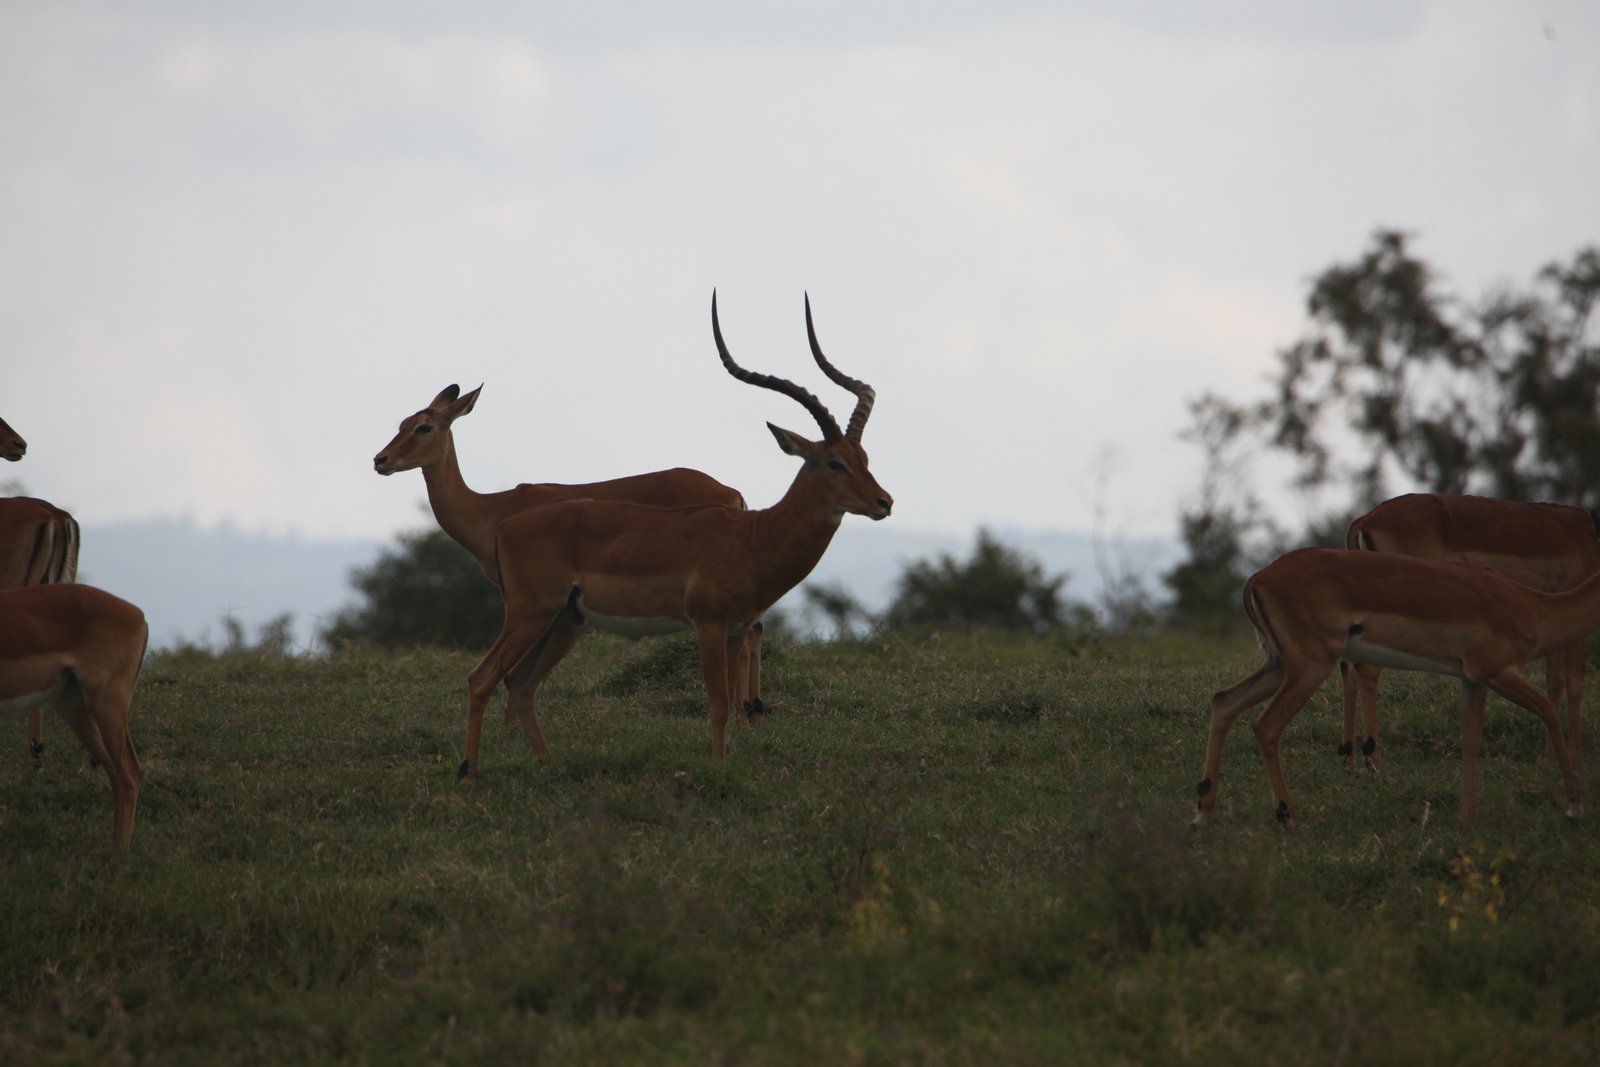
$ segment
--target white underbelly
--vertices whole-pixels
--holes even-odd
[[[0,714],[11,712],[24,712],[44,704],[61,696],[65,688],[65,678],[59,675],[56,683],[49,689],[36,693],[0,698]]]
[[[580,598],[578,606],[586,625],[605,632],[631,637],[653,636],[693,630],[692,626],[678,619],[667,617],[643,617],[609,616],[595,612],[584,606]]]
[[[1350,662],[1388,668],[1429,672],[1465,679],[1465,676],[1459,666],[1447,664],[1365,642],[1358,633],[1349,637],[1342,657]]]

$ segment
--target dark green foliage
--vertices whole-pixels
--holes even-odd
[[[485,650],[499,637],[504,616],[499,590],[485,578],[474,557],[439,529],[400,534],[398,547],[385,550],[371,567],[353,569],[350,581],[362,598],[362,603],[344,608],[322,634],[328,647],[335,648],[348,641],[357,645],[396,649],[424,646]]]
[[[935,561],[919,560],[907,565],[898,582],[896,594],[883,619],[888,628],[959,629],[973,631],[1042,632],[1062,621],[1063,607],[1059,590],[1066,580],[1065,574],[1046,579],[1041,563],[1000,542],[987,529],[979,528],[972,556],[964,562],[942,553]]]
[[[1340,545],[1347,522],[1388,496],[1387,479],[1394,471],[1431,493],[1475,492],[1507,499],[1553,501],[1588,507],[1600,506],[1600,353],[1591,313],[1600,294],[1600,247],[1581,248],[1568,263],[1551,262],[1523,289],[1501,288],[1472,303],[1439,291],[1436,270],[1412,253],[1406,234],[1380,229],[1355,262],[1334,264],[1314,279],[1306,301],[1310,327],[1305,337],[1279,353],[1280,367],[1271,397],[1252,406],[1234,406],[1213,397],[1206,400],[1232,409],[1241,427],[1259,430],[1269,445],[1296,457],[1300,487],[1347,486],[1348,500],[1341,511],[1317,521],[1314,542]],[[1330,440],[1329,421],[1340,417],[1361,441],[1361,462],[1351,468],[1338,464]]]
[[[1198,511],[1180,516],[1182,539],[1189,553],[1188,558],[1161,577],[1174,596],[1169,612],[1174,623],[1186,624],[1231,620],[1242,616],[1241,591],[1246,575],[1242,570],[1244,553],[1242,524],[1230,512]]]

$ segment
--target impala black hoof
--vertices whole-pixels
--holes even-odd
[[[30,757],[36,761],[42,759],[44,748],[42,741],[34,741],[28,743],[28,752]]]
[[[1291,818],[1289,806],[1286,801],[1280,801],[1276,811],[1276,817],[1280,824],[1287,825]]]
[[[458,769],[456,780],[460,781],[464,779],[468,776],[470,769],[470,761],[463,760]]]

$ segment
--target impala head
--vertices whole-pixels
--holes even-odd
[[[23,458],[27,447],[26,441],[2,420],[0,420],[0,456],[8,461],[15,462]]]
[[[374,471],[386,476],[396,472],[431,465],[444,458],[449,449],[449,429],[455,419],[470,412],[473,408],[482,386],[461,397],[458,385],[452,384],[438,394],[429,406],[402,421],[396,436],[374,459]]]
[[[843,433],[823,403],[807,390],[787,380],[747,371],[734,362],[722,338],[714,291],[712,310],[714,336],[721,359],[729,374],[741,381],[777,391],[796,400],[810,412],[822,431],[823,440],[814,442],[768,422],[768,426],[783,451],[806,462],[801,476],[814,481],[828,497],[835,521],[847,512],[881,520],[891,514],[893,499],[872,476],[860,439],[876,398],[873,388],[841,373],[825,357],[816,338],[807,295],[805,308],[809,346],[818,365],[832,381],[855,394],[858,402]]]

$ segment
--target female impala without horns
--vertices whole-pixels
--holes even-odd
[[[1486,568],[1363,551],[1302,549],[1284,555],[1245,582],[1244,605],[1267,660],[1255,673],[1213,697],[1209,737],[1195,826],[1204,825],[1215,805],[1223,751],[1228,731],[1240,712],[1270,697],[1270,703],[1252,724],[1283,823],[1295,819],[1278,749],[1284,729],[1341,661],[1450,675],[1461,681],[1463,793],[1461,819],[1469,824],[1475,816],[1476,767],[1489,689],[1534,713],[1546,726],[1566,786],[1569,819],[1580,815],[1582,791],[1552,703],[1520,675],[1520,667],[1600,626],[1600,575],[1565,593],[1547,594],[1524,587]]]
[[[484,574],[498,586],[500,581],[494,554],[498,528],[507,518],[529,508],[565,499],[616,500],[665,507],[717,504],[744,509],[743,495],[700,471],[681,467],[588,484],[524,483],[503,492],[477,493],[464,483],[451,430],[455,420],[472,412],[483,386],[462,396],[454,383],[439,393],[428,406],[403,420],[395,437],[374,459],[374,470],[381,475],[421,468],[432,510],[442,530],[474,556]],[[736,698],[753,714],[760,715],[760,650],[761,628],[759,621],[746,632],[747,670]],[[515,721],[508,706],[506,722]]]
[[[1401,555],[1487,567],[1520,584],[1545,593],[1568,591],[1600,571],[1600,515],[1575,506],[1547,503],[1528,503],[1465,495],[1407,494],[1384,502],[1351,523],[1346,536],[1348,549],[1397,553]],[[1358,701],[1366,731],[1361,750],[1369,767],[1382,767],[1377,732],[1376,697],[1381,667],[1355,664],[1344,669],[1345,727],[1340,753],[1351,768],[1355,763],[1355,720]],[[1584,692],[1585,633],[1564,648],[1550,650],[1546,657],[1546,693],[1557,709],[1565,693],[1568,713],[1568,748],[1575,762],[1581,763],[1581,710]],[[1547,737],[1543,754],[1553,759],[1554,749]]]
[[[831,380],[854,393],[858,402],[844,432],[818,398],[788,380],[746,371],[735,363],[723,341],[713,293],[713,335],[724,367],[738,380],[785,394],[803,405],[820,426],[824,438],[818,443],[768,423],[780,449],[804,462],[785,496],[771,508],[754,512],[726,506],[659,508],[612,501],[570,500],[522,512],[501,524],[497,555],[507,617],[500,638],[470,677],[468,736],[460,777],[476,776],[482,719],[488,700],[503,679],[508,687],[508,708],[518,716],[531,749],[542,755],[548,751],[535,710],[535,690],[588,626],[627,635],[695,631],[712,722],[714,759],[725,758],[727,725],[743,657],[735,655],[741,633],[813,570],[847,512],[880,520],[890,514],[893,501],[872,477],[860,439],[876,397],[872,388],[841,373],[822,355],[806,300],[807,333],[814,360]]]
[[[26,497],[0,498],[0,590],[47,584],[76,582],[79,546],[79,526],[69,513],[41,499]],[[0,458],[13,462],[21,461],[26,452],[27,442],[4,421],[0,419]],[[28,752],[36,760],[43,756],[42,717],[36,707],[28,712]]]
[[[131,697],[147,644],[148,630],[141,610],[100,589],[74,584],[32,586],[0,592],[0,712],[32,710],[49,705],[73,729],[95,762],[105,769],[110,784],[114,811],[113,840],[125,846],[131,837],[142,771],[127,729]]]

